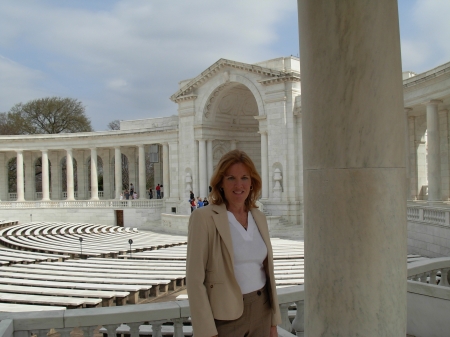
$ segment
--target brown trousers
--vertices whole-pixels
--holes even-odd
[[[244,309],[242,316],[238,319],[229,321],[225,320],[215,320],[216,327],[218,331],[218,337],[269,337],[271,324],[271,314],[272,314],[267,287],[265,287],[260,290],[247,294],[243,295]]]

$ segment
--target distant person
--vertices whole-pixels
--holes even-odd
[[[161,189],[160,184],[157,184],[156,189],[155,187],[157,195],[157,199],[161,199]]]
[[[201,197],[198,197],[197,202],[197,208],[200,208],[204,206],[203,199],[202,201]]]
[[[129,200],[130,194],[128,190],[125,190],[125,199],[128,200]]]
[[[207,198],[205,197],[203,201],[204,206],[210,205],[209,204],[209,202]]]
[[[190,191],[190,200],[194,199],[195,197],[193,191]]]
[[[152,199],[153,197],[153,192],[151,188],[150,188],[148,193],[149,195],[149,199]]]
[[[133,196],[134,194],[134,187],[132,182],[130,185],[130,195]]]
[[[122,200],[123,200],[123,193],[121,193],[119,199]]]
[[[136,200],[138,199],[138,196],[136,191],[134,191],[133,195],[133,199]]]
[[[196,200],[195,202],[195,198],[191,198],[193,199],[190,199],[191,211],[191,213],[196,209],[197,205]]]

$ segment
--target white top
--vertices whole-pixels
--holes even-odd
[[[234,257],[234,273],[237,281],[241,289],[242,294],[246,294],[261,289],[266,283],[266,277],[263,262],[267,256],[267,248],[265,243],[262,238],[251,212],[248,212],[248,226],[247,230],[237,221],[233,213],[227,211],[228,218],[233,245]]]

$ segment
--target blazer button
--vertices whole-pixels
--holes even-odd
[[[210,285],[210,288],[213,288],[213,285]]]

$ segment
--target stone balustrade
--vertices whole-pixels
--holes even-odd
[[[161,208],[163,205],[163,200],[159,199],[139,199],[137,200],[100,200],[96,201],[84,200],[67,201],[63,200],[55,201],[4,201],[0,202],[0,209],[36,208]]]
[[[90,309],[56,310],[21,313],[0,313],[0,337],[27,337],[35,333],[38,337],[45,337],[51,328],[60,333],[62,337],[68,337],[74,328],[80,328],[83,332],[85,337],[92,336],[99,325],[103,326],[109,337],[114,336],[118,333],[126,333],[133,337],[141,335],[150,335],[150,331],[153,331],[153,337],[162,337],[163,323],[173,323],[173,337],[183,337],[183,323],[189,321],[190,311],[188,301],[176,301],[159,303]],[[287,331],[295,330],[298,336],[304,336],[303,312],[304,286],[297,286],[278,289],[278,297],[283,321],[281,328]],[[291,323],[288,316],[288,309],[294,302],[298,306],[295,320]],[[190,328],[186,328],[187,334],[192,335]],[[294,336],[284,332],[283,336]]]

